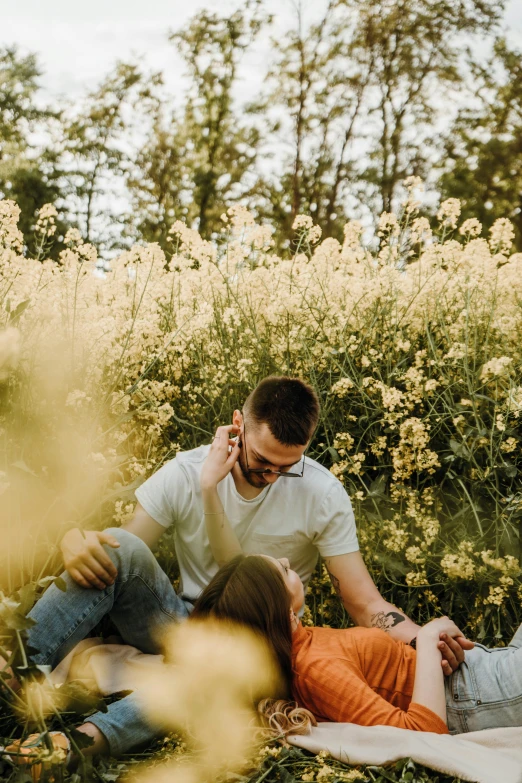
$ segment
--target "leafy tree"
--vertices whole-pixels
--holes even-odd
[[[248,195],[250,187],[248,180],[256,158],[259,134],[255,127],[239,115],[234,104],[234,93],[241,56],[268,20],[260,11],[260,0],[249,0],[241,9],[226,17],[204,10],[194,17],[185,29],[171,35],[171,39],[183,57],[189,78],[189,87],[183,111],[173,116],[162,109],[158,110],[151,135],[138,159],[137,174],[130,179],[136,209],[143,214],[139,227],[142,237],[165,243],[168,227],[176,218],[185,220],[207,238],[220,226],[220,215],[228,205]]]
[[[488,35],[500,17],[504,0],[441,0],[440,4],[427,0],[329,0],[319,21],[305,25],[302,1],[297,0],[294,30],[273,44],[277,55],[269,76],[270,89],[258,109],[263,112],[277,110],[267,138],[270,145],[277,133],[286,149],[279,170],[260,181],[258,208],[281,228],[282,238],[290,239],[292,222],[297,212],[310,212],[322,227],[325,235],[340,237],[346,217],[353,212],[378,214],[392,209],[400,182],[412,173],[426,176],[435,153],[436,125],[441,113],[441,100],[447,88],[461,87],[460,48],[462,35]]]
[[[460,112],[449,133],[441,136],[438,126],[449,99],[464,96],[466,74],[461,42],[494,33],[506,0],[324,0],[311,23],[306,23],[304,0],[296,0],[293,28],[273,42],[273,54],[262,97],[241,108],[235,99],[242,56],[269,21],[259,0],[249,0],[230,16],[204,10],[170,38],[184,59],[188,81],[187,95],[179,108],[166,98],[161,75],[145,76],[138,65],[121,63],[78,107],[57,113],[38,107],[39,69],[35,55],[23,56],[14,48],[0,50],[0,196],[15,198],[22,208],[24,233],[30,232],[36,211],[46,202],[56,202],[66,223],[79,227],[86,239],[106,250],[136,236],[167,247],[168,230],[175,219],[183,219],[208,239],[221,225],[220,216],[229,205],[243,200],[278,227],[280,247],[292,240],[292,223],[299,212],[311,213],[326,235],[340,239],[347,217],[392,210],[397,204],[401,180],[414,173],[428,179],[443,149],[445,162],[439,184],[444,196],[462,197],[466,215],[477,214],[487,226],[499,215],[511,217],[522,237],[520,150],[520,57],[499,40],[488,63],[470,69],[476,100]],[[33,138],[47,140],[34,146]]]
[[[163,249],[168,249],[168,231],[175,218],[186,219],[192,184],[188,178],[187,164],[188,140],[183,138],[182,125],[172,118],[167,128],[164,123],[165,107],[160,105],[155,113],[151,132],[144,146],[137,156],[136,165],[130,174],[128,182],[134,207],[133,225],[130,230],[147,241],[158,242]]]
[[[415,174],[425,177],[433,154],[436,120],[440,117],[442,97],[448,100],[447,87],[461,88],[463,81],[459,61],[463,35],[488,35],[499,21],[505,0],[442,0],[434,4],[431,0],[368,0],[361,4],[359,23],[374,62],[373,83],[375,102],[371,117],[377,121],[377,138],[370,150],[371,163],[362,175],[370,186],[377,212],[392,210],[399,183],[407,176]]]
[[[346,217],[346,201],[355,176],[357,159],[356,140],[364,131],[361,124],[374,64],[372,55],[356,28],[357,15],[338,0],[329,0],[320,20],[306,27],[303,2],[295,4],[295,25],[285,36],[273,41],[275,59],[268,76],[269,89],[263,101],[257,103],[257,111],[273,118],[268,125],[268,146],[273,145],[275,138],[286,151],[278,162],[275,176],[262,178],[258,187],[259,211],[280,227],[280,238],[283,242],[292,236],[291,226],[296,215],[301,212],[311,213],[322,228],[325,236],[341,236]]]
[[[137,65],[119,62],[112,74],[106,77],[97,90],[88,95],[79,109],[64,117],[60,147],[60,156],[63,174],[61,180],[62,194],[65,200],[65,208],[70,224],[79,227],[86,241],[108,248],[121,240],[117,227],[123,224],[127,216],[122,204],[125,193],[124,182],[131,165],[133,154],[132,135],[138,120],[155,104],[154,89],[161,78],[154,74],[146,83]]]
[[[26,142],[27,131],[35,121],[40,120],[45,113],[36,108],[34,97],[39,88],[38,79],[41,75],[35,54],[20,56],[16,47],[8,47],[0,51],[0,123],[1,153],[3,158],[9,151],[9,145],[23,146]]]
[[[445,139],[445,153],[441,162],[445,169],[440,177],[439,186],[444,198],[451,196],[462,200],[462,218],[477,217],[488,229],[498,217],[508,217],[514,224],[518,247],[522,250],[522,53],[510,48],[503,38],[496,41],[492,55],[484,64],[472,63],[472,74],[474,106],[461,110]]]
[[[44,130],[53,116],[52,112],[37,105],[36,96],[39,90],[40,72],[35,54],[21,55],[15,47],[8,47],[0,50],[0,198],[14,199],[21,208],[20,228],[25,236],[29,236],[34,223],[36,211],[45,203],[54,202],[58,196],[59,190],[56,178],[56,155],[48,148],[35,145],[30,142],[30,134],[37,129]]]

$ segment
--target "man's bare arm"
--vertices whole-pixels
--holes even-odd
[[[114,583],[117,573],[116,567],[104,549],[104,544],[118,549],[119,543],[108,531],[85,531],[78,528],[73,528],[64,535],[60,544],[65,568],[73,580],[83,587],[102,589]],[[165,528],[154,520],[138,502],[133,517],[122,527],[140,538],[151,548],[155,545],[161,536],[165,532]]]
[[[122,528],[134,534],[142,540],[152,549],[153,549],[167,529],[164,526],[155,521],[138,502],[133,516]]]
[[[365,627],[378,627],[388,632],[394,638],[407,643],[417,636],[419,627],[394,605],[386,601],[380,594],[368,571],[359,551],[352,553],[326,558],[325,563],[335,591],[342,601],[346,609],[356,624]]]
[[[356,624],[366,627],[375,627],[386,631],[394,639],[408,643],[417,636],[420,627],[410,620],[407,615],[381,596],[365,565],[360,552],[356,552],[324,559],[335,591],[341,599],[346,609]],[[445,674],[450,675],[464,659],[464,654],[461,643],[447,637],[440,640],[438,646],[442,659],[442,667]],[[467,650],[474,646],[469,642]],[[462,644],[466,644],[463,639]]]

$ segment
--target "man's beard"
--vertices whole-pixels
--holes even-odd
[[[243,476],[248,483],[255,488],[263,488],[268,485],[269,481],[268,483],[261,474],[253,474],[249,472],[245,464],[243,464],[243,454],[244,453],[240,452],[237,462],[241,471]]]

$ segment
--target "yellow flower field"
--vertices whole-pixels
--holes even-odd
[[[97,527],[124,520],[133,512],[133,489],[163,461],[209,438],[217,423],[224,423],[258,379],[271,372],[301,375],[315,384],[323,401],[323,417],[310,451],[337,475],[353,498],[364,555],[383,593],[421,620],[442,611],[451,613],[475,635],[504,643],[519,614],[522,597],[519,535],[522,501],[519,473],[522,414],[522,254],[509,254],[513,234],[509,221],[499,220],[486,238],[477,220],[458,225],[459,203],[452,199],[441,206],[436,233],[418,212],[413,181],[400,215],[383,214],[373,251],[361,243],[362,226],[348,223],[343,246],[333,239],[320,240],[320,230],[306,215],[297,218],[295,251],[286,259],[272,255],[269,227],[257,225],[246,210],[234,207],[223,218],[223,233],[211,244],[179,222],[171,226],[172,252],[167,258],[156,245],[136,246],[111,261],[109,272],[98,268],[95,248],[82,242],[79,232],[70,230],[59,263],[43,258],[55,231],[53,208],[43,208],[36,229],[41,240],[37,259],[22,255],[23,240],[16,227],[18,209],[11,201],[0,202],[0,372],[2,403],[2,533],[5,543],[0,564],[4,592],[10,593],[27,580],[43,577],[56,562],[53,546],[66,527],[79,523]],[[346,619],[321,572],[317,573],[309,603],[315,622],[338,623]],[[167,564],[175,570],[168,540],[161,547]]]

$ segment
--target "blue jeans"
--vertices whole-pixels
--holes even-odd
[[[37,622],[28,632],[29,645],[38,651],[31,656],[35,663],[55,668],[77,643],[84,639],[103,617],[108,616],[116,626],[124,642],[146,653],[161,653],[159,640],[163,631],[179,620],[188,616],[189,610],[186,604],[176,593],[148,546],[136,536],[117,527],[108,531],[120,542],[120,548],[104,547],[119,572],[114,584],[102,590],[81,588],[65,572],[62,576],[68,589],[64,593],[52,584],[28,615]],[[107,713],[95,713],[87,721],[96,725],[106,738],[112,755],[118,756],[137,745],[150,741],[163,731],[163,727],[151,723],[144,715],[138,693],[133,693],[109,705]]]
[[[477,643],[473,650],[466,652],[465,662],[449,677],[445,681],[448,727],[451,734],[456,734],[498,727],[522,727],[522,624],[508,647],[491,649]]]

